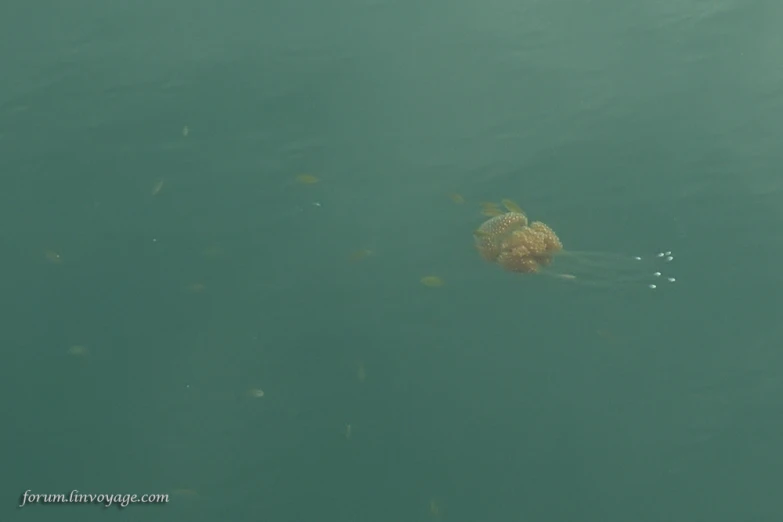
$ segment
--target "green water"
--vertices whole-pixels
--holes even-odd
[[[624,2],[617,0],[434,2],[351,0],[320,2],[166,0],[133,2],[7,0],[0,8],[0,247],[3,261],[0,387],[2,520],[257,521],[389,522],[562,521],[616,522],[779,521],[783,422],[783,358],[779,314],[781,239],[783,68],[783,4],[770,0]],[[482,222],[480,202],[510,198],[557,231],[567,249],[617,256],[673,252],[672,282],[653,290],[619,280],[597,288],[567,280],[506,273],[476,255],[471,232]],[[34,493],[171,493],[166,506],[37,505],[16,508],[27,489]],[[419,282],[432,274],[446,283],[434,289]],[[317,176],[315,185],[297,183],[300,174]]]

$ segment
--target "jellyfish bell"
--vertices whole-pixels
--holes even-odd
[[[559,238],[551,228],[542,222],[529,223],[523,212],[508,212],[493,217],[483,223],[474,233],[476,248],[485,260],[499,264],[505,270],[518,273],[545,275],[576,284],[600,287],[613,287],[626,284],[640,284],[653,289],[663,282],[673,283],[675,279],[666,273],[665,265],[674,259],[670,252],[661,252],[648,257],[596,252],[565,250]]]
[[[485,221],[474,233],[475,243],[476,247],[480,254],[485,260],[493,262],[497,260],[504,248],[504,244],[515,231],[523,229],[529,224],[526,215],[520,212],[508,212],[496,215]]]

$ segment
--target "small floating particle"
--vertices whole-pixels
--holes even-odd
[[[161,191],[164,185],[164,180],[160,179],[153,184],[151,191],[151,195],[154,196],[158,195]]]
[[[82,357],[86,356],[89,352],[85,346],[79,345],[75,345],[68,348],[68,354],[75,357]]]
[[[44,254],[48,262],[55,264],[58,264],[62,262],[62,258],[60,254],[52,250],[47,250]]]
[[[492,217],[503,214],[505,212],[499,208],[498,204],[493,202],[481,202],[482,212],[483,216]]]
[[[319,179],[315,176],[308,174],[300,174],[295,178],[298,183],[306,185],[310,185],[318,183]]]
[[[427,287],[441,287],[445,284],[443,280],[439,277],[430,275],[430,276],[421,277],[420,282]]]
[[[442,515],[443,511],[439,501],[433,498],[429,502],[429,514],[433,517],[438,518]]]
[[[373,250],[367,249],[363,249],[352,252],[348,259],[355,262],[360,261],[374,254]]]
[[[515,202],[509,199],[503,199],[501,202],[505,209],[511,212],[519,213],[524,214],[524,213],[520,206]]]
[[[262,398],[265,396],[265,392],[262,389],[258,388],[253,388],[249,390],[248,391],[248,396],[252,398]]]
[[[206,288],[206,286],[202,283],[191,283],[187,285],[186,284],[185,289],[188,291],[192,293],[199,293],[203,292]]]

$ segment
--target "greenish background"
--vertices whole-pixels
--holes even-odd
[[[0,226],[2,311],[0,383],[2,520],[287,521],[435,522],[520,521],[780,521],[783,517],[783,357],[780,340],[783,67],[783,4],[775,0],[549,1],[205,1],[10,0],[0,4]],[[617,283],[601,289],[509,274],[480,260],[470,234],[481,221],[479,202],[509,197],[556,229],[568,248],[611,253],[674,252],[677,283],[654,290]],[[15,506],[26,488],[38,493],[172,493],[166,506]],[[425,275],[439,275],[446,285],[430,289],[418,281]],[[303,172],[319,177],[313,186],[295,182]],[[354,262],[351,253],[365,248],[374,254]]]

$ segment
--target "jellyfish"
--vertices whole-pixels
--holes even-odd
[[[481,256],[487,261],[497,263],[506,271],[529,274],[541,274],[567,281],[591,286],[608,287],[628,283],[643,283],[652,290],[662,282],[673,283],[675,278],[665,274],[664,266],[674,259],[671,252],[660,252],[648,258],[603,252],[575,251],[565,250],[560,239],[550,227],[539,221],[529,223],[524,212],[506,212],[488,219],[474,232],[475,244]]]

